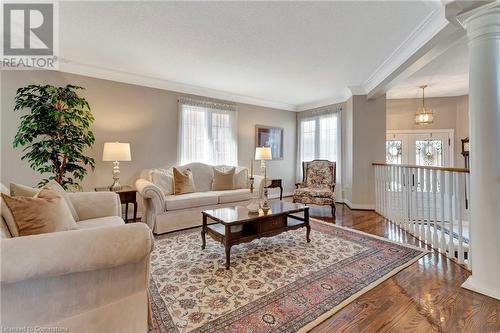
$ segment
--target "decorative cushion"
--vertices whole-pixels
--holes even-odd
[[[190,169],[186,169],[182,172],[178,170],[175,166],[173,169],[174,189],[174,195],[182,194],[191,193],[196,191],[194,184],[193,175]]]
[[[75,208],[68,195],[64,189],[60,184],[53,180],[51,180],[42,188],[52,190],[59,194],[64,200],[68,206],[69,209],[75,221],[79,221],[79,218]],[[10,192],[11,196],[18,197],[20,196],[25,197],[33,197],[40,192],[41,189],[31,187],[14,183],[10,183]]]
[[[151,172],[151,181],[160,188],[165,195],[170,195],[174,193],[173,187],[174,181],[172,169],[156,169]]]
[[[12,214],[10,210],[7,206],[5,201],[3,198],[4,193],[1,193],[0,199],[0,203],[2,219],[5,224],[6,225],[8,230],[11,237],[18,237],[19,233]]]
[[[6,208],[12,217],[12,221],[6,220],[10,233],[14,236],[24,236],[76,229],[77,225],[67,205],[62,197],[55,191],[46,189],[42,189],[35,197],[11,197],[2,193],[2,209]]]
[[[10,183],[10,195],[15,197],[19,196],[28,197],[33,197],[40,192],[40,189],[14,183]]]
[[[62,197],[66,203],[75,221],[79,221],[79,217],[73,204],[65,190],[59,183],[53,180],[51,180],[42,188],[52,190],[54,191]]]
[[[212,183],[212,190],[217,191],[229,190],[233,190],[234,188],[234,184],[235,168],[233,167],[226,171],[220,171],[215,168],[214,169],[214,175]]]
[[[234,180],[234,189],[247,189],[249,188],[248,179],[248,169],[244,168],[240,170],[235,171]]]

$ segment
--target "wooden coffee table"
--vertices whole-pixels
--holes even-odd
[[[269,237],[277,235],[283,232],[304,227],[306,228],[306,240],[310,243],[309,207],[305,205],[287,202],[277,201],[272,201],[270,204],[270,210],[266,212],[260,209],[258,213],[250,213],[246,207],[238,206],[219,208],[202,211],[203,223],[201,234],[202,238],[202,249],[205,249],[206,243],[205,235],[208,234],[215,240],[220,242],[225,246],[226,262],[226,269],[230,268],[230,251],[232,246],[241,243],[245,243],[263,237]],[[208,224],[208,219],[215,221],[215,224]],[[303,217],[294,214],[303,212]]]

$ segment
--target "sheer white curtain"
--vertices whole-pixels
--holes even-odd
[[[179,151],[178,161],[180,165],[192,162],[201,162],[214,165],[237,165],[237,150],[236,117],[237,117],[236,106],[204,101],[199,101],[188,99],[179,99]]]
[[[302,181],[302,162],[317,159],[324,159],[336,162],[336,186],[337,198],[340,199],[341,191],[341,154],[341,105],[335,105],[329,107],[302,112],[298,114],[298,149],[299,163],[297,173],[297,178]]]

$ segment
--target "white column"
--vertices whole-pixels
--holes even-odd
[[[471,158],[470,163],[471,241],[472,263],[472,276],[467,279],[462,287],[496,298],[500,300],[500,5],[492,8],[483,8],[473,13],[464,21],[469,41],[470,66],[469,75],[469,99]]]

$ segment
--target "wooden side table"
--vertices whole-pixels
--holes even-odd
[[[282,200],[283,194],[282,179],[271,179],[271,184],[267,186],[268,190],[270,188],[279,188],[280,190],[280,200]]]
[[[134,208],[133,221],[135,221],[137,217],[137,203],[136,196],[137,190],[134,188],[130,186],[123,186],[121,190],[115,192],[119,195],[121,203],[126,205],[125,206],[125,223],[129,223],[128,214],[128,207],[129,203],[133,204]],[[99,188],[95,188],[95,191],[110,191],[109,187],[97,187]]]

